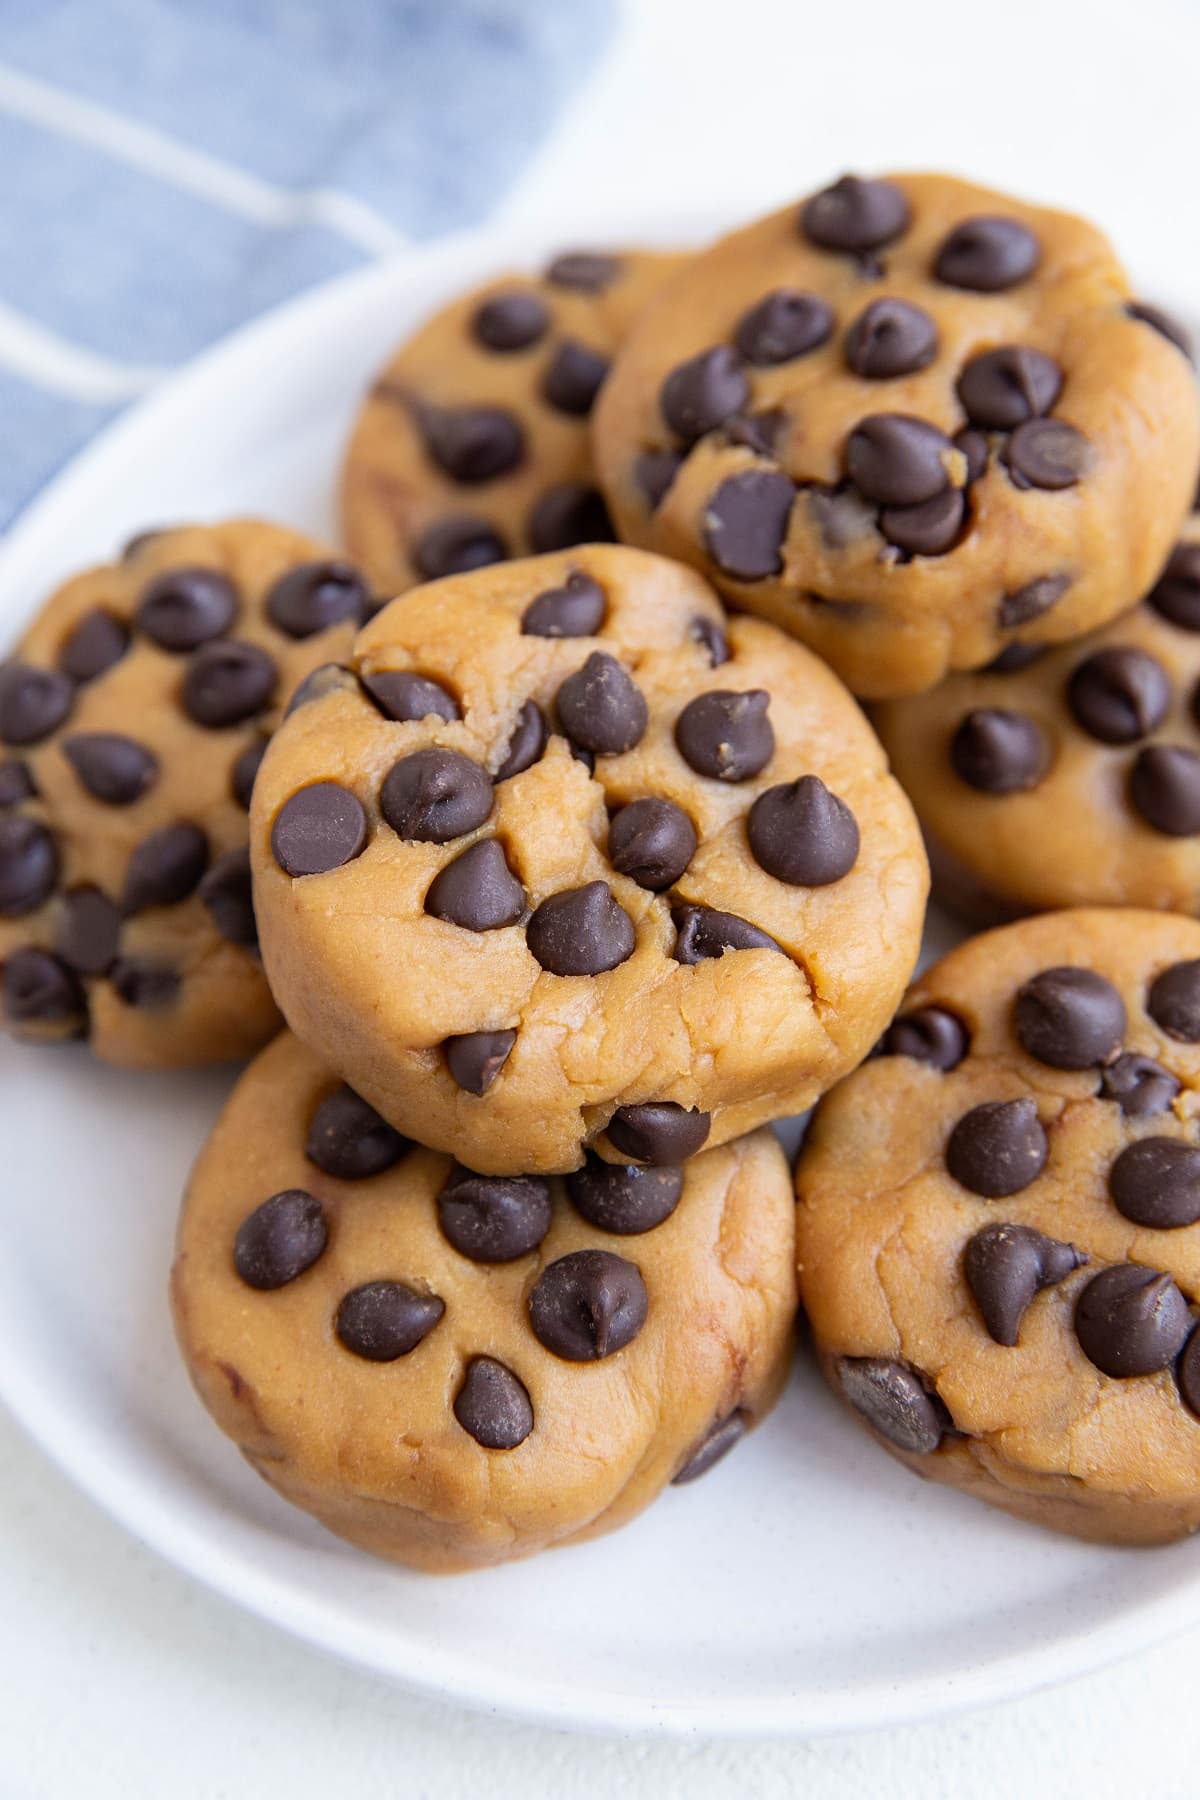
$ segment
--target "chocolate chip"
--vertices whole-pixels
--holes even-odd
[[[1020,425],[1012,434],[1003,452],[1003,458],[1017,485],[1044,490],[1057,491],[1074,486],[1091,467],[1092,453],[1087,438],[1064,420],[1037,418]]]
[[[875,250],[893,241],[907,229],[911,218],[909,203],[901,190],[889,181],[867,180],[846,174],[829,188],[814,195],[803,205],[799,218],[800,228],[809,241],[824,249],[854,253]]]
[[[510,413],[498,407],[445,407],[418,407],[416,417],[424,444],[431,458],[452,480],[463,485],[474,485],[495,479],[519,466],[525,454],[525,436],[520,422]]]
[[[631,956],[637,942],[633,922],[615,899],[606,883],[597,880],[584,886],[554,894],[539,904],[526,926],[529,951],[544,969],[553,974],[591,976],[616,968]]]
[[[607,1132],[610,1142],[622,1154],[653,1167],[681,1164],[698,1152],[708,1138],[711,1121],[708,1113],[695,1108],[687,1109],[677,1103],[661,1101],[627,1105],[617,1108],[608,1123]]]
[[[675,742],[686,763],[698,774],[727,782],[743,781],[759,773],[769,762],[776,745],[768,713],[770,697],[764,690],[713,690],[695,697],[681,712],[675,725]]]
[[[672,450],[642,452],[635,460],[633,467],[633,478],[647,506],[651,512],[656,510],[672,485],[684,458],[679,452]]]
[[[462,716],[456,700],[441,682],[407,671],[380,671],[362,676],[362,683],[385,718],[397,722],[419,721],[427,717],[437,717],[446,722],[454,722]]]
[[[847,1401],[883,1439],[907,1454],[924,1455],[936,1451],[950,1422],[945,1407],[937,1396],[928,1392],[916,1373],[900,1362],[885,1359],[840,1357],[834,1364],[840,1387]]]
[[[67,892],[62,898],[59,924],[56,934],[56,948],[63,961],[71,968],[83,975],[100,976],[107,972],[117,957],[121,926],[121,914],[115,904],[95,886],[83,886]]]
[[[1193,1331],[1179,1360],[1175,1373],[1182,1398],[1193,1414],[1200,1416],[1200,1333]]]
[[[816,776],[806,775],[791,783],[778,785],[759,795],[749,811],[747,826],[750,847],[757,864],[773,877],[792,886],[824,886],[842,879],[856,863],[860,845],[859,829],[851,809]]]
[[[534,1424],[533,1408],[527,1389],[511,1370],[494,1358],[479,1356],[469,1361],[463,1382],[453,1404],[454,1415],[462,1427],[481,1447],[493,1450],[515,1449],[529,1436]]]
[[[1068,591],[1072,581],[1065,575],[1052,575],[1038,578],[1003,597],[998,609],[997,622],[1002,629],[1012,628],[1028,622],[1044,614]]]
[[[983,432],[971,427],[964,427],[954,434],[953,444],[965,457],[967,465],[966,483],[970,486],[979,481],[986,472],[989,456],[989,440]]]
[[[609,286],[619,275],[621,267],[620,260],[611,254],[583,251],[573,251],[557,255],[545,270],[545,279],[551,284],[596,294]]]
[[[177,823],[156,830],[136,845],[129,858],[121,900],[122,910],[129,915],[154,907],[175,905],[186,899],[198,886],[208,865],[209,847],[205,833],[193,823]]]
[[[995,1342],[1010,1347],[1018,1343],[1020,1324],[1028,1307],[1039,1290],[1056,1285],[1089,1260],[1073,1246],[1051,1238],[1030,1227],[1018,1224],[992,1224],[975,1233],[966,1244],[963,1261],[965,1281],[980,1311],[986,1329]]]
[[[265,611],[272,623],[290,638],[303,640],[344,620],[363,621],[369,610],[369,594],[358,572],[352,565],[340,560],[322,560],[305,563],[292,568],[276,581],[265,596]]]
[[[1052,358],[1037,350],[1019,345],[1007,345],[975,355],[965,365],[956,385],[957,394],[972,424],[990,429],[1009,430],[1051,411],[1061,392],[1063,383],[1062,370]]]
[[[691,1452],[678,1472],[671,1480],[671,1486],[685,1485],[699,1478],[710,1470],[728,1454],[747,1432],[749,1422],[747,1413],[741,1409],[736,1409],[724,1418],[715,1423]]]
[[[1180,746],[1157,744],[1142,749],[1137,755],[1129,775],[1129,795],[1132,806],[1147,824],[1164,835],[1182,837],[1200,834],[1200,756]]]
[[[159,961],[134,958],[119,958],[109,970],[109,979],[118,998],[127,1006],[141,1010],[165,1011],[176,1003],[181,989],[181,976],[176,969]]]
[[[258,936],[252,897],[250,853],[248,846],[230,850],[219,858],[206,873],[199,886],[199,895],[220,935],[227,941],[243,948],[257,950]]]
[[[531,548],[535,553],[550,553],[586,543],[615,541],[615,532],[602,495],[593,485],[576,481],[566,481],[548,488],[534,506],[529,517],[528,530]]]
[[[286,1285],[311,1267],[326,1249],[328,1234],[321,1201],[302,1189],[288,1189],[274,1195],[249,1214],[238,1229],[234,1249],[234,1266],[242,1281],[257,1290],[272,1290]]]
[[[745,360],[755,366],[773,366],[811,352],[830,338],[835,322],[833,310],[825,300],[816,295],[784,287],[768,294],[743,315],[733,333],[736,349]]]
[[[863,418],[848,437],[845,460],[849,475],[867,498],[885,506],[904,507],[917,505],[934,498],[951,485],[947,462],[957,454],[948,436],[925,420],[901,413],[878,413]]]
[[[1093,971],[1083,967],[1065,966],[1043,970],[1020,987],[1014,1005],[1014,1031],[1023,1049],[1040,1063],[1057,1069],[1080,1070],[1109,1062],[1120,1048],[1126,1026],[1126,1012],[1121,996],[1111,983]]]
[[[1001,1198],[1023,1190],[1040,1175],[1047,1159],[1048,1142],[1033,1099],[1024,1098],[1010,1101],[984,1103],[969,1110],[954,1126],[946,1147],[946,1167],[953,1178],[970,1191],[986,1198]]]
[[[1109,1192],[1118,1210],[1135,1224],[1154,1229],[1177,1229],[1200,1221],[1200,1149],[1173,1137],[1149,1136],[1128,1145],[1114,1160],[1108,1178]]]
[[[1148,596],[1149,604],[1161,615],[1177,626],[1190,631],[1200,631],[1200,542],[1182,542],[1175,546],[1157,583]]]
[[[780,573],[783,566],[783,547],[797,490],[791,480],[779,470],[746,469],[724,479],[710,495],[702,517],[705,547],[720,571],[738,581],[752,581]]]
[[[1020,672],[1040,661],[1047,653],[1049,646],[1016,642],[1009,645],[984,667],[983,673],[1007,675]]]
[[[534,292],[515,290],[493,296],[481,303],[472,315],[471,328],[476,339],[486,348],[499,353],[519,351],[536,343],[549,327],[550,313],[543,300]]]
[[[584,1167],[567,1176],[567,1189],[573,1204],[582,1217],[599,1230],[620,1235],[642,1234],[658,1227],[675,1211],[683,1190],[683,1172],[677,1167],[652,1168],[608,1163],[588,1151]]]
[[[131,738],[113,732],[77,733],[62,740],[62,750],[83,787],[96,799],[108,805],[122,806],[134,803],[154,784],[159,771],[158,759],[153,753]]]
[[[946,1072],[955,1068],[966,1058],[970,1045],[969,1034],[961,1020],[946,1008],[935,1005],[927,1005],[898,1016],[884,1034],[879,1045],[879,1054],[905,1056]]]
[[[701,961],[721,957],[724,951],[764,949],[783,954],[779,944],[766,933],[739,916],[700,905],[682,905],[672,909],[672,917],[677,933],[673,956],[680,964],[693,965]]]
[[[289,798],[277,814],[271,832],[271,849],[277,865],[290,876],[297,877],[327,873],[359,857],[367,843],[367,821],[365,811],[356,797],[338,783],[325,780],[300,789]]]
[[[426,527],[413,546],[411,554],[418,573],[423,579],[430,581],[466,572],[504,560],[509,556],[508,546],[489,520],[474,515],[456,514],[436,520]]]
[[[394,1166],[408,1147],[408,1140],[383,1119],[376,1110],[351,1087],[344,1084],[321,1099],[312,1116],[305,1145],[305,1156],[322,1171],[340,1180],[355,1181],[375,1176]]]
[[[358,679],[352,670],[338,663],[330,662],[316,667],[295,687],[285,706],[282,718],[287,719],[303,707],[340,692],[357,694],[361,692]]]
[[[574,571],[562,586],[543,591],[530,602],[522,615],[521,634],[550,638],[570,638],[596,635],[601,630],[606,614],[606,597],[601,585],[585,573]]]
[[[8,663],[0,668],[0,739],[7,744],[20,747],[37,743],[57,730],[71,712],[75,696],[74,686],[68,678],[58,672],[18,663]]]
[[[14,1025],[71,1025],[77,1033],[86,1027],[87,1005],[82,987],[72,970],[56,957],[39,949],[28,947],[13,952],[4,960],[1,985],[4,1016]]]
[[[1040,726],[1025,714],[1003,709],[983,708],[966,713],[951,739],[950,760],[955,772],[963,782],[980,792],[997,795],[1025,791],[1037,786],[1050,764],[1050,746]]]
[[[935,322],[922,308],[889,296],[872,302],[851,325],[845,340],[846,361],[852,372],[865,379],[889,379],[921,371],[934,360],[938,349],[938,334]]]
[[[581,1362],[602,1359],[626,1347],[636,1336],[645,1321],[649,1299],[639,1270],[634,1264],[610,1252],[595,1249],[573,1252],[548,1265],[532,1290],[528,1304],[530,1322],[535,1335],[551,1353],[569,1361]]]
[[[46,827],[35,820],[18,815],[0,816],[0,916],[17,917],[36,911],[50,896],[58,879],[59,857],[55,839]]]
[[[217,570],[201,567],[184,567],[159,575],[144,589],[135,614],[135,624],[140,631],[165,650],[174,653],[189,652],[229,631],[238,611],[238,593],[232,583]]]
[[[0,808],[8,808],[18,805],[36,794],[36,786],[30,772],[25,764],[15,759],[0,761]]]
[[[1167,675],[1158,659],[1138,649],[1116,646],[1097,652],[1076,665],[1066,689],[1070,708],[1078,724],[1093,737],[1108,744],[1127,744],[1147,735],[1161,724],[1170,706],[1171,690]]]
[[[558,689],[555,702],[559,724],[574,744],[599,756],[626,753],[640,742],[648,725],[648,708],[643,694],[617,660],[606,652],[593,651],[581,669],[566,679]]]
[[[1149,1015],[1159,1027],[1171,1037],[1184,1042],[1200,1042],[1200,960],[1176,963],[1163,970],[1149,987],[1146,1004]]]
[[[750,388],[737,353],[728,346],[719,345],[691,357],[672,370],[662,383],[659,398],[660,411],[667,425],[685,445],[692,444],[744,408],[750,396]]]
[[[1100,1097],[1117,1102],[1124,1115],[1134,1117],[1152,1116],[1170,1109],[1181,1087],[1179,1080],[1151,1058],[1126,1052],[1102,1071],[1099,1092]]]
[[[726,664],[731,658],[731,652],[725,632],[717,622],[703,617],[696,617],[689,626],[689,635],[691,639],[701,645],[707,653],[710,666],[714,668]]]
[[[1127,304],[1125,311],[1130,318],[1148,325],[1180,350],[1189,361],[1193,360],[1193,346],[1190,334],[1176,318],[1150,303],[1134,301]]]
[[[450,1244],[463,1256],[480,1263],[495,1264],[511,1262],[537,1249],[549,1231],[553,1215],[549,1183],[541,1178],[522,1176],[505,1178],[477,1174],[456,1164],[437,1198],[439,1227]]]
[[[104,673],[124,657],[130,641],[130,632],[125,624],[103,609],[96,608],[81,617],[65,639],[59,651],[58,666],[69,679],[78,684],[84,684]]]
[[[524,703],[517,717],[517,721],[494,779],[497,784],[521,773],[539,761],[544,752],[549,735],[547,723],[540,709],[533,700]]]
[[[1033,273],[1040,261],[1040,247],[1036,238],[1026,226],[1010,218],[982,216],[965,220],[953,229],[943,242],[935,257],[934,272],[938,280],[947,285],[978,292],[999,292],[1015,286]]]
[[[1075,1305],[1075,1332],[1083,1352],[1100,1371],[1119,1380],[1155,1373],[1172,1362],[1185,1342],[1192,1324],[1186,1301],[1170,1275],[1126,1261],[1103,1269],[1084,1286]]]
[[[255,645],[233,641],[224,641],[203,646],[190,657],[182,686],[182,700],[185,711],[194,722],[209,729],[220,729],[240,723],[262,711],[270,701],[277,683],[277,668],[271,657]]]
[[[267,748],[267,739],[256,739],[244,748],[235,760],[231,774],[231,790],[236,801],[244,810],[249,811],[255,780]]]
[[[526,898],[523,886],[511,873],[501,844],[496,838],[486,838],[473,844],[442,868],[427,890],[424,903],[426,913],[466,930],[484,932],[516,924],[526,911]]]
[[[544,401],[557,410],[573,417],[587,417],[611,366],[609,358],[575,340],[566,339],[559,347],[545,370],[540,389]]]
[[[671,886],[685,871],[699,844],[695,828],[685,812],[670,800],[648,797],[625,804],[613,816],[609,828],[608,855],[615,869],[651,891],[660,892]]]
[[[355,1355],[374,1362],[390,1362],[411,1353],[438,1323],[446,1309],[439,1296],[417,1291],[403,1283],[391,1280],[376,1280],[350,1290],[341,1300],[335,1319],[336,1335],[344,1347]]]
[[[960,535],[966,513],[965,493],[958,489],[947,489],[932,499],[915,506],[883,508],[879,518],[879,529],[887,541],[909,555],[935,556],[943,554],[953,548]]]
[[[460,1089],[482,1097],[489,1089],[506,1062],[516,1041],[517,1031],[511,1030],[481,1031],[448,1037],[443,1041],[442,1048],[450,1075]]]
[[[491,781],[482,766],[457,751],[431,747],[398,759],[384,779],[379,797],[383,817],[402,839],[443,844],[480,827],[491,814],[494,796]]]

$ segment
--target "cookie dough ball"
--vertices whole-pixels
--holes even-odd
[[[921,977],[873,1058],[825,1099],[815,1117],[797,1169],[799,1281],[825,1376],[886,1447],[917,1473],[1063,1532],[1103,1542],[1147,1544],[1172,1540],[1200,1526],[1200,1149],[1196,1148],[1200,1070],[1200,924],[1174,915],[1101,908],[1040,916],[982,935],[959,948]]]
[[[1142,604],[1089,637],[1055,648],[1015,646],[987,670],[952,677],[926,696],[881,704],[874,711],[876,726],[925,827],[939,898],[968,918],[984,924],[1029,911],[1084,904],[1125,904],[1195,913],[1200,901],[1200,517],[1193,514],[1161,577]]]
[[[648,300],[684,257],[666,252],[632,251],[619,254],[570,252],[556,258],[539,278],[513,274],[492,281],[444,307],[396,352],[369,392],[349,443],[342,478],[343,533],[352,553],[381,593],[394,595],[413,585],[519,555],[549,552],[615,535],[592,468],[587,420],[614,353]]]
[[[286,1032],[244,1073],[194,1170],[181,1217],[171,1292],[179,1341],[203,1403],[257,1471],[284,1496],[354,1543],[398,1561],[441,1572],[493,1564],[614,1529],[646,1506],[665,1485],[702,1475],[772,1406],[787,1372],[795,1308],[794,1211],[787,1163],[775,1138],[764,1130],[668,1170],[589,1162],[569,1179],[486,1179],[400,1136]]]
[[[825,665],[761,620],[724,621],[713,593],[695,573],[634,550],[602,546],[499,566],[423,587],[386,608],[358,638],[348,670],[332,670],[274,738],[257,781],[251,821],[255,895],[265,966],[287,1022],[398,1128],[489,1173],[563,1172],[579,1166],[589,1145],[610,1158],[672,1163],[806,1105],[862,1057],[892,1014],[916,959],[928,874],[914,817],[859,709]]]
[[[1064,641],[1105,622],[1155,579],[1194,495],[1200,434],[1193,371],[1168,320],[1136,302],[1107,239],[1084,222],[938,175],[864,181],[852,178],[734,234],[694,260],[635,325],[600,399],[594,433],[600,478],[621,537],[699,566],[737,606],[771,619],[822,654],[857,693],[869,698],[920,692],[954,669],[982,666],[1010,643]]]
[[[250,881],[247,808],[258,762],[292,687],[317,666],[346,651],[368,609],[368,594],[354,568],[302,534],[257,520],[148,533],[132,542],[118,562],[79,574],[47,600],[0,673],[0,1009],[5,1030],[28,1039],[85,1037],[103,1060],[132,1067],[185,1066],[244,1056],[260,1048],[280,1025],[258,957]]]

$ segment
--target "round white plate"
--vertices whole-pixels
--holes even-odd
[[[564,1726],[705,1733],[819,1732],[885,1724],[1015,1694],[1126,1653],[1200,1617],[1200,1542],[1149,1553],[1089,1548],[1011,1521],[942,1488],[921,1485],[874,1446],[832,1399],[802,1357],[787,1396],[769,1422],[702,1483],[672,1492],[618,1535],[512,1567],[444,1580],[372,1562],[285,1505],[252,1474],[199,1408],[175,1352],[165,1295],[176,1207],[188,1166],[233,1078],[228,1071],[145,1078],[98,1066],[81,1048],[41,1050],[0,1046],[0,1120],[5,1162],[5,1253],[0,1265],[0,1394],[37,1440],[79,1484],[133,1532],[212,1588],[317,1645],[442,1698]],[[0,626],[6,639],[52,583],[145,525],[255,511],[329,535],[333,470],[360,391],[395,339],[441,298],[494,269],[531,264],[579,233],[575,225],[533,242],[483,235],[444,244],[343,280],[279,311],[204,358],[104,436],[40,498],[0,551]]]

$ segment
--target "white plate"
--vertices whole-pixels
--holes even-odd
[[[776,1415],[703,1483],[668,1494],[619,1535],[513,1567],[443,1581],[391,1569],[342,1544],[271,1494],[209,1422],[191,1392],[174,1349],[165,1296],[176,1206],[185,1172],[231,1081],[228,1072],[138,1078],[102,1068],[80,1050],[0,1047],[0,1122],[6,1167],[5,1252],[0,1268],[0,1393],[36,1439],[80,1485],[133,1532],[209,1586],[315,1644],[432,1694],[502,1713],[579,1727],[710,1733],[820,1732],[895,1722],[1015,1694],[1131,1651],[1200,1617],[1200,1542],[1151,1553],[1090,1549],[1011,1521],[945,1489],[920,1484],[877,1449],[841,1410],[803,1360]],[[492,269],[531,263],[579,233],[577,223],[533,243],[485,236],[459,240],[353,276],[291,305],[210,354],[101,439],[33,507],[0,554],[0,626],[6,639],[52,582],[147,524],[256,510],[328,534],[332,472],[360,389],[395,339],[439,299]]]

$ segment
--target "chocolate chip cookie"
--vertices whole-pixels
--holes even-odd
[[[419,583],[523,554],[555,551],[582,542],[612,540],[613,530],[592,470],[587,420],[615,351],[648,299],[684,258],[665,252],[632,251],[619,254],[574,252],[559,256],[537,277],[508,274],[443,307],[398,350],[371,388],[354,429],[341,477],[344,540],[379,592],[391,596]]]
[[[886,1446],[916,1472],[1058,1530],[1101,1541],[1156,1544],[1200,1526],[1200,1076],[1200,922],[1171,915],[1113,908],[1048,913],[983,935],[957,949],[919,979],[873,1057],[819,1107],[797,1169],[801,1292],[826,1377]]]
[[[292,1028],[399,1128],[490,1173],[567,1172],[591,1145],[610,1158],[669,1165],[809,1103],[862,1056],[892,1013],[915,961],[928,878],[913,815],[859,709],[819,660],[761,620],[725,621],[711,589],[692,571],[631,549],[601,546],[503,565],[421,587],[384,609],[358,638],[349,666],[317,675],[266,754],[252,805],[252,859],[262,949],[273,990]]]
[[[738,607],[770,618],[822,654],[859,695],[879,697],[924,691],[953,669],[980,667],[1012,643],[1064,641],[1103,623],[1150,586],[1167,554],[1194,494],[1200,442],[1196,387],[1179,331],[1157,311],[1136,301],[1108,241],[1089,224],[945,177],[927,175],[865,181],[853,177],[728,237],[695,259],[634,326],[601,396],[593,426],[598,470],[620,537],[698,565]]]
[[[788,1369],[795,1307],[794,1208],[785,1157],[766,1130],[706,1153],[681,1168],[648,1169],[589,1160],[567,1179],[485,1178],[402,1137],[286,1032],[244,1073],[194,1170],[180,1224],[172,1294],[178,1336],[201,1399],[258,1472],[284,1496],[362,1547],[399,1561],[444,1572],[495,1563],[610,1530],[634,1516],[669,1482],[686,1483],[709,1469],[772,1405]]]
[[[6,1030],[34,1040],[87,1036],[97,1056],[127,1066],[181,1066],[243,1056],[260,1047],[280,1024],[257,954],[250,880],[247,809],[258,763],[291,687],[316,666],[347,650],[368,609],[368,592],[354,569],[305,536],[260,521],[241,521],[146,534],[130,543],[120,561],[79,574],[47,600],[0,673],[0,1005]]]

